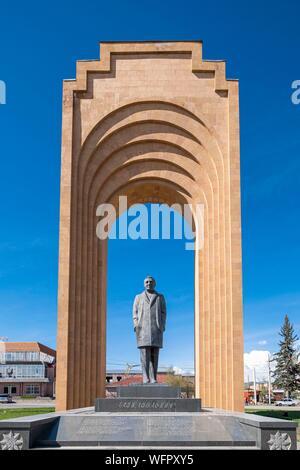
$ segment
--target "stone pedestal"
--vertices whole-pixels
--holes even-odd
[[[136,385],[118,388],[118,397],[114,399],[96,399],[95,409],[90,408],[73,410],[69,412],[27,417],[0,422],[0,449],[22,449],[46,447],[109,447],[121,449],[127,446],[135,448],[193,447],[202,448],[287,450],[296,449],[296,423],[287,421],[241,413],[226,412],[221,410],[201,409],[201,402],[197,399],[181,399],[179,388],[159,384],[151,385]]]
[[[62,413],[54,413],[0,421],[0,449],[22,449],[46,447],[67,447],[74,446],[78,448],[87,446],[122,448],[127,445],[135,448],[146,447],[158,447],[163,448],[169,446],[182,448],[187,447],[237,449],[293,450],[297,449],[296,438],[296,431],[297,423],[288,421],[242,413],[236,413],[213,410],[183,413],[171,412],[163,413],[159,412],[151,413],[146,412],[126,413],[95,412],[91,409],[80,409]]]
[[[197,399],[186,399],[180,398],[180,387],[172,387],[168,385],[160,384],[142,384],[140,385],[134,385],[123,387],[118,387],[117,392],[117,398],[109,399],[96,399],[95,408],[96,412],[155,412],[201,412],[201,400]]]

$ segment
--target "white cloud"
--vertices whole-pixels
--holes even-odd
[[[267,343],[267,341],[266,340],[265,340],[258,341],[258,344],[261,345],[266,345]]]
[[[256,379],[258,381],[268,381],[268,359],[271,354],[269,351],[261,350],[253,350],[248,353],[244,353],[244,378],[245,382],[253,381],[253,370],[255,367]],[[271,370],[273,370],[275,365],[274,362],[271,362]]]
[[[173,366],[173,370],[175,375],[194,375],[194,371],[192,370],[185,370],[179,367],[175,366]]]

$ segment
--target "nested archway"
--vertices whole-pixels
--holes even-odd
[[[156,199],[148,203],[144,201],[132,206],[116,219],[111,229],[107,247],[107,290],[106,341],[106,376],[116,373],[116,369],[138,373],[141,354],[137,348],[136,337],[133,327],[132,318],[133,298],[143,290],[143,280],[148,273],[152,274],[157,282],[156,290],[166,296],[167,310],[167,325],[163,340],[164,345],[159,355],[159,371],[167,371],[173,366],[177,370],[181,369],[191,374],[194,369],[194,267],[195,252],[190,249],[193,224],[177,207],[168,206],[164,197],[162,204]],[[129,237],[122,236],[129,224]]]
[[[215,118],[206,118],[196,111],[192,98],[181,100],[171,96],[131,97],[119,91],[118,103],[110,94],[99,112],[97,98],[97,80],[108,80],[112,91],[119,72],[116,65],[115,73],[93,74],[89,89],[76,94],[73,102],[74,85],[66,86],[63,131],[59,299],[57,400],[59,409],[74,408],[91,405],[97,396],[104,396],[106,347],[105,340],[107,243],[96,238],[96,209],[99,204],[113,202],[116,206],[119,195],[127,196],[129,205],[138,202],[164,202],[170,205],[189,203],[194,209],[199,203],[204,205],[204,249],[195,253],[195,379],[197,396],[202,398],[204,405],[240,410],[242,403],[242,340],[240,252],[239,189],[236,182],[238,159],[226,144],[226,136],[230,135],[230,120],[226,114],[220,117],[221,111],[215,111]],[[236,90],[232,86],[225,96],[217,95],[213,85],[216,110],[224,108],[223,100],[232,92],[231,99],[236,99]],[[166,64],[174,58],[164,48]],[[229,145],[236,146],[236,135]],[[149,51],[155,56],[156,50]],[[225,130],[218,129],[222,124]],[[207,99],[208,106],[213,104]]]

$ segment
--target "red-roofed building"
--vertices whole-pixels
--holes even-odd
[[[125,386],[135,384],[142,384],[143,380],[142,378],[142,374],[134,374],[130,373],[130,374],[123,373],[123,375],[119,375],[120,379],[116,381],[108,382],[107,387],[114,387]],[[158,373],[157,378],[157,382],[160,383],[166,383],[166,373]]]
[[[6,393],[17,396],[32,396],[53,397],[55,388],[55,374],[56,352],[52,349],[44,345],[37,342],[0,342],[0,393]]]
[[[121,386],[127,386],[135,384],[142,384],[143,382],[142,374],[140,372],[136,372],[130,371],[132,372],[127,373],[123,371],[111,371],[106,373],[106,396],[111,397],[115,396],[117,392],[117,388]],[[158,372],[157,377],[157,382],[162,384],[167,383],[167,377],[169,373],[167,372]],[[185,376],[192,382],[194,381],[194,376],[192,375]]]

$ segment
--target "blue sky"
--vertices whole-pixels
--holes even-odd
[[[298,1],[185,1],[85,1],[69,0],[61,2],[54,0],[49,3],[35,1],[2,3],[0,14],[0,77],[7,85],[7,105],[0,105],[1,204],[0,209],[0,335],[12,340],[38,340],[55,347],[58,249],[61,107],[62,79],[75,77],[75,63],[77,59],[97,59],[99,55],[98,42],[102,40],[203,39],[204,59],[227,59],[227,78],[240,78],[242,223],[243,233],[243,272],[245,351],[256,349],[276,350],[279,328],[286,312],[300,334],[300,220],[299,216],[300,194],[300,105],[293,105],[291,99],[291,83],[300,78],[299,45],[300,34],[299,21],[300,5]],[[169,318],[161,364],[189,368],[193,362],[193,255],[184,250],[182,242],[132,242],[110,241],[108,281],[108,362],[113,365],[138,359],[130,323],[132,296],[141,290],[144,275],[151,273],[157,277],[158,289],[164,293],[168,301]]]

